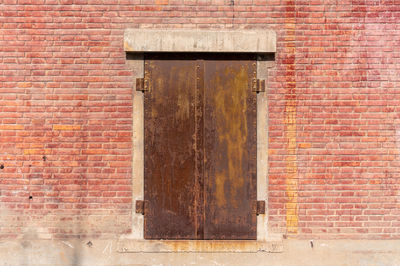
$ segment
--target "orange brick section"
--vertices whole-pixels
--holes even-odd
[[[14,125],[2,124],[4,125],[0,125],[0,130],[19,130],[24,129],[24,126],[22,125]]]
[[[268,217],[270,230],[298,238],[399,239],[400,232],[400,1],[355,0],[333,1],[229,0],[197,1],[159,0],[155,1],[131,0],[112,1],[92,0],[3,0],[0,9],[0,163],[0,202],[1,238],[20,237],[31,228],[37,228],[44,238],[117,236],[131,231],[132,189],[132,89],[134,85],[123,47],[123,33],[125,28],[190,28],[239,29],[243,28],[274,29],[277,33],[276,66],[268,71],[269,170]]]
[[[53,130],[65,130],[69,131],[74,130],[80,130],[81,128],[81,126],[77,125],[53,125]]]

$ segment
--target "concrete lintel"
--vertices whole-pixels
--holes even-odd
[[[125,239],[119,241],[117,245],[117,251],[123,253],[147,253],[145,252],[154,253],[185,252],[202,252],[206,253],[233,252],[241,252],[246,253],[263,252],[278,253],[283,252],[283,244],[282,240],[257,241],[253,240],[134,240]]]
[[[126,52],[136,52],[140,53],[147,52],[226,52],[249,53],[272,53],[276,52],[276,33],[272,30],[219,30],[190,30],[144,29],[126,29],[124,35],[124,48]]]

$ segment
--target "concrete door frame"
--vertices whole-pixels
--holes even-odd
[[[263,31],[257,30],[216,31],[202,30],[174,30],[134,29],[126,29],[124,37],[124,48],[127,53],[127,63],[132,71],[133,85],[137,78],[144,78],[144,53],[153,52],[178,52],[253,53],[258,54],[257,61],[257,78],[266,80],[267,88],[268,68],[273,67],[276,48],[276,35],[274,31],[268,30]],[[132,126],[133,140],[132,187],[132,193],[133,207],[137,200],[143,200],[144,192],[144,112],[143,93],[133,88],[133,122]],[[266,201],[268,207],[267,185],[268,175],[268,109],[267,92],[262,92],[257,94],[257,199]],[[139,240],[143,240],[143,215],[132,210],[132,233],[124,238]],[[266,214],[257,216],[257,242],[266,240],[271,237],[268,232],[268,218],[267,209]]]

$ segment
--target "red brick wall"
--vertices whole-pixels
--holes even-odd
[[[39,237],[96,236],[105,237],[129,232],[131,215],[132,129],[132,80],[123,49],[123,30],[130,27],[197,28],[274,28],[278,36],[275,68],[269,71],[268,104],[269,108],[269,218],[271,230],[300,238],[398,238],[400,234],[400,122],[400,0],[367,0],[353,1],[220,0],[3,0],[0,6],[0,163],[5,166],[0,171],[0,237],[14,237],[29,233]]]

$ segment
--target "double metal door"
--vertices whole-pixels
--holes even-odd
[[[256,215],[255,211],[256,193],[256,93],[252,91],[252,82],[255,77],[256,68],[255,59],[247,56],[243,57],[191,55],[154,55],[145,57],[145,82],[147,88],[144,99],[145,117],[144,198],[145,202],[144,235],[146,239],[256,239]]]

